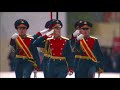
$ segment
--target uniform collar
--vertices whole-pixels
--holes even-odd
[[[86,36],[88,37],[84,37],[85,40],[89,38],[91,36]]]
[[[54,35],[54,39],[60,39],[61,37],[62,36],[55,37]]]
[[[19,36],[22,38],[26,38],[27,35],[26,34],[23,36]]]

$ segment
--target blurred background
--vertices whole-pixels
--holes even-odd
[[[63,22],[62,35],[63,36],[65,36],[69,38],[75,30],[74,25],[75,22],[79,20],[85,20],[89,21],[93,23],[93,29],[92,29],[90,34],[98,38],[101,48],[102,51],[104,55],[105,60],[104,63],[105,68],[105,72],[120,73],[120,12],[58,12],[59,16],[57,17]],[[37,32],[44,29],[44,26],[47,21],[50,20],[50,12],[0,12],[0,72],[3,72],[14,71],[14,53],[11,53],[11,49],[12,50],[9,44],[10,39],[11,37],[16,31],[14,27],[14,22],[18,19],[25,19],[29,22],[30,26],[27,33],[33,35]],[[56,18],[56,12],[53,12],[53,19]],[[42,55],[40,52],[40,56]]]

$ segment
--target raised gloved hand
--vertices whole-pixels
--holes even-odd
[[[72,68],[69,68],[68,71],[68,75],[72,75],[74,71]]]
[[[79,30],[76,30],[73,34],[74,37],[77,37],[79,34],[80,33]]]
[[[48,36],[54,33],[54,32],[55,31],[53,29],[45,34]]]
[[[81,40],[84,36],[83,34],[79,34],[81,35],[77,36],[77,40]]]
[[[15,39],[19,36],[16,32],[15,34],[13,34],[11,38],[14,39]]]
[[[41,33],[42,34],[43,34],[49,31],[49,29],[45,29],[39,32]]]

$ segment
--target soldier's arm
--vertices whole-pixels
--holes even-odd
[[[98,65],[98,67],[103,68],[104,61],[104,57],[101,50],[98,40],[96,39],[94,46],[94,51],[93,51],[96,57],[98,62],[99,62]]]
[[[14,49],[15,51],[16,49],[16,43],[15,39],[12,39],[11,37],[9,45],[10,44]]]
[[[16,44],[15,41],[16,40],[11,38],[10,41],[10,45],[13,46]]]
[[[38,32],[34,35],[33,36],[35,40],[40,36],[41,36],[43,35],[39,32]]]
[[[75,43],[75,47],[74,50],[76,54],[81,54],[81,56],[83,52],[80,46],[80,41],[76,41]]]
[[[35,41],[34,39],[33,46],[35,47],[39,47],[44,48],[45,42],[44,36],[39,36]]]
[[[49,34],[50,35],[54,33],[54,30],[52,30],[48,32],[47,31],[46,35],[39,37],[33,42],[33,44],[35,47],[40,47],[44,48],[45,43],[44,43],[47,38],[49,38]],[[38,46],[38,45],[39,45],[40,46]]]
[[[33,36],[35,40],[40,36],[41,36],[50,29],[45,29],[43,30],[42,30],[38,32],[34,35]]]
[[[36,63],[39,69],[41,68],[40,60],[39,53],[37,49],[37,47],[35,47],[32,43],[31,48],[31,52],[35,61],[36,61]]]
[[[72,50],[70,46],[70,40],[67,40],[64,52],[66,57],[66,60],[68,64],[68,68],[73,68],[73,64],[74,60],[72,60],[73,56],[72,58],[73,55],[70,54],[72,54]]]
[[[73,36],[73,33],[70,39],[70,43],[72,47],[73,49],[75,44],[76,39],[77,38]]]

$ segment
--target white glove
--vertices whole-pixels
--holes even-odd
[[[45,29],[39,32],[41,33],[42,34],[48,31],[50,29]]]
[[[54,30],[53,29],[46,34],[48,36],[54,33]]]
[[[79,34],[81,35],[77,36],[77,40],[81,40],[84,36],[83,34]]]
[[[11,38],[14,39],[15,39],[19,36],[16,32],[15,34],[13,34]]]
[[[76,30],[73,34],[74,37],[78,37],[76,36],[79,35],[79,30]]]

